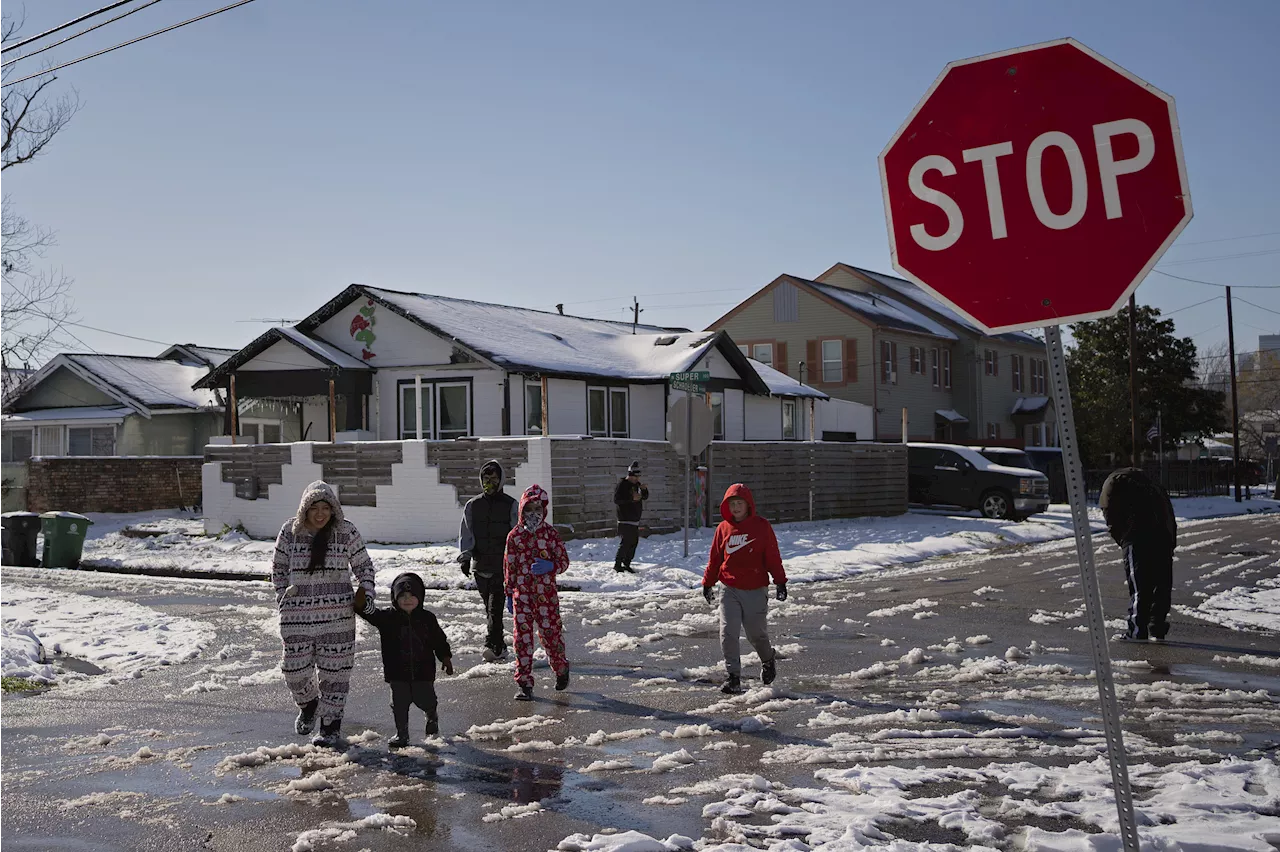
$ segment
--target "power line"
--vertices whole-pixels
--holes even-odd
[[[1176,313],[1198,307],[1223,298],[1223,296],[1219,295],[1194,304],[1170,311],[1163,311],[1161,312],[1163,316],[1170,316]]]
[[[1251,306],[1274,314],[1280,315],[1280,312],[1251,302],[1244,299],[1237,298],[1238,301]]]
[[[30,37],[0,49],[0,53],[16,49],[72,26],[124,5],[134,0],[119,0],[113,3],[60,25],[44,32]]]
[[[255,0],[238,0],[238,1],[208,13],[188,19],[179,23],[93,53],[81,57],[11,82],[5,82],[3,86],[9,86],[28,81],[113,51],[171,31],[253,2]]]
[[[1209,286],[1224,287],[1230,286],[1236,289],[1280,289],[1280,285],[1227,285],[1215,282],[1210,282],[1197,279],[1193,279],[1165,272],[1157,267],[1151,270],[1167,277],[1191,283],[1195,283]]]
[[[0,67],[8,67],[23,60],[39,54],[114,22],[133,14],[157,3],[162,0],[149,0],[149,2],[102,22],[89,27],[60,40],[3,63]]]
[[[1280,248],[1272,248],[1246,252],[1242,252],[1223,255],[1209,256],[1197,258],[1180,259],[1161,264],[1166,267],[1171,266],[1195,264],[1199,263],[1241,258],[1272,255],[1280,253]]]
[[[1280,231],[1275,232],[1267,232],[1256,234],[1221,238],[1188,242],[1182,242],[1172,248],[1184,246],[1188,246],[1240,240],[1259,238],[1263,237],[1280,235]]]

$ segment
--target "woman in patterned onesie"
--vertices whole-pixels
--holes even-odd
[[[507,536],[504,557],[504,571],[508,610],[513,613],[516,666],[515,679],[520,690],[514,697],[518,700],[531,700],[534,681],[532,670],[535,627],[556,676],[556,690],[564,690],[569,682],[569,665],[565,653],[556,580],[569,566],[568,554],[558,533],[545,519],[548,495],[539,485],[531,485],[522,495],[519,505],[519,523]]]
[[[300,711],[295,724],[297,734],[311,734],[318,716],[322,730],[312,742],[321,746],[337,743],[354,657],[355,633],[353,577],[371,601],[374,595],[374,568],[359,531],[345,518],[334,487],[317,480],[306,487],[296,517],[285,522],[278,535],[273,564],[273,580],[279,611],[280,628],[284,649],[281,669]]]

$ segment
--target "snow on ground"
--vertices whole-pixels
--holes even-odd
[[[1194,607],[1176,606],[1176,610],[1188,615],[1236,629],[1265,629],[1280,632],[1280,577],[1261,578],[1254,587],[1236,587],[1214,595]]]
[[[922,510],[890,518],[860,518],[780,524],[775,527],[789,578],[800,582],[856,576],[886,566],[1002,546],[1070,538],[1073,534],[1068,506],[1055,504],[1045,513],[1017,522]],[[274,544],[230,530],[219,536],[203,536],[201,520],[174,512],[154,512],[131,515],[89,515],[94,522],[85,549],[85,559],[114,565],[269,575]],[[683,533],[649,536],[640,543],[634,575],[612,571],[616,539],[575,540],[568,543],[571,566],[561,583],[589,592],[654,592],[687,590],[699,585],[713,530],[706,528],[690,531],[689,558],[682,557]],[[429,588],[445,589],[470,585],[454,561],[456,545],[452,542],[403,545],[369,545],[382,595],[396,575],[408,570],[421,574]],[[1188,520],[1280,509],[1280,501],[1258,498],[1237,504],[1229,497],[1174,499],[1179,519]],[[162,532],[158,537],[134,538],[120,533],[127,525]],[[1103,531],[1100,512],[1092,507],[1090,515],[1095,531]]]
[[[206,624],[114,598],[101,598],[42,587],[7,583],[0,608],[3,618],[3,675],[27,677],[45,682],[73,682],[79,690],[139,676],[155,667],[193,660],[204,646],[215,639],[215,631]],[[91,677],[63,666],[58,658],[63,655],[90,663],[106,673],[106,678]]]

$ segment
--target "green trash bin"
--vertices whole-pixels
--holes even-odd
[[[79,513],[52,511],[40,515],[42,532],[44,539],[42,566],[48,568],[73,568],[79,566],[88,527],[93,522]]]

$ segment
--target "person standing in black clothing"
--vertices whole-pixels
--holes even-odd
[[[1099,501],[1110,534],[1122,549],[1130,600],[1126,638],[1139,641],[1164,639],[1169,630],[1168,615],[1171,603],[1173,553],[1176,546],[1177,523],[1169,497],[1163,488],[1138,468],[1126,467],[1114,471],[1104,482]]]
[[[393,607],[379,609],[361,587],[354,602],[355,612],[379,630],[385,681],[390,685],[396,736],[389,744],[394,749],[409,743],[408,716],[410,704],[416,704],[426,715],[425,736],[435,736],[439,734],[438,701],[434,686],[438,658],[446,675],[453,675],[452,654],[448,640],[435,615],[423,607],[426,586],[420,576],[413,572],[397,576],[391,586]]]
[[[639,540],[639,525],[643,511],[643,502],[649,498],[649,490],[640,480],[641,469],[638,461],[633,461],[627,471],[627,475],[621,479],[615,490],[614,499],[617,511],[619,533],[621,540],[615,556],[614,571],[635,573],[631,565]]]
[[[508,651],[504,638],[503,615],[507,593],[504,585],[503,560],[507,534],[517,525],[518,509],[517,501],[503,490],[504,470],[498,460],[488,460],[481,467],[480,476],[483,493],[466,502],[461,520],[458,545],[460,552],[458,561],[465,576],[470,576],[474,567],[476,585],[485,607],[487,626],[484,661],[491,662],[504,658]]]

